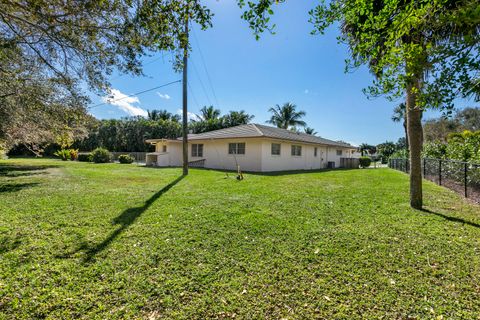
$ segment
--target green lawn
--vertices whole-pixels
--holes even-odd
[[[103,319],[109,318],[176,319],[234,318],[239,319],[385,318],[390,319],[480,319],[480,206],[468,203],[457,194],[425,181],[426,212],[408,208],[408,179],[405,174],[388,169],[343,170],[279,175],[247,175],[241,183],[219,171],[192,170],[188,177],[180,179],[181,169],[154,169],[133,165],[77,163],[48,160],[19,159],[0,161],[0,319],[66,318]]]

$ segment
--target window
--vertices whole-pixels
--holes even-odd
[[[245,143],[229,143],[228,148],[228,153],[231,154],[245,154]]]
[[[336,155],[338,156],[342,156],[342,150],[336,150]]]
[[[292,145],[291,148],[291,155],[294,156],[301,156],[302,147],[298,145]]]
[[[271,145],[271,155],[280,155],[281,153],[281,144],[273,143]]]
[[[318,148],[316,147],[314,147],[314,157],[317,157],[318,152]]]
[[[162,152],[167,152],[167,147],[168,146],[164,145],[162,147]]]
[[[194,157],[203,157],[203,144],[192,144],[191,149],[191,156]]]

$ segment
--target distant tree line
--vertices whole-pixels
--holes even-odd
[[[452,117],[442,117],[434,119],[429,119],[424,122],[424,136],[425,142],[447,142],[450,133],[458,133],[467,130],[472,132],[480,130],[480,108],[476,108],[468,107],[455,113]]]
[[[181,136],[181,118],[178,114],[173,114],[165,110],[150,110],[146,118],[138,116],[120,119],[101,120],[97,120],[90,125],[88,129],[88,134],[85,138],[75,141],[72,147],[85,151],[93,150],[98,147],[102,147],[112,151],[150,152],[153,147],[145,142],[148,139],[158,138],[175,139]],[[193,119],[189,121],[189,132],[194,133],[200,133],[248,123],[253,119],[253,116],[248,114],[244,111],[231,111],[227,114],[222,116],[219,110],[211,106],[201,108],[200,114]]]
[[[480,161],[480,108],[469,107],[454,112],[452,116],[444,116],[437,118],[425,120],[423,124],[424,142],[422,156],[428,158],[449,159],[479,163]],[[402,104],[395,108],[392,118],[393,122],[401,122],[405,125],[405,106]],[[402,139],[406,143],[402,148],[397,142],[397,150],[390,156],[394,158],[403,158],[408,157],[408,144],[405,138]],[[393,148],[390,142],[382,147],[387,147],[388,151]]]
[[[148,139],[160,138],[175,139],[182,136],[181,115],[171,113],[166,110],[155,109],[147,111],[147,117],[136,116],[119,119],[112,119],[98,120],[91,116],[83,124],[83,134],[79,135],[67,130],[61,134],[57,134],[55,142],[38,146],[44,155],[53,155],[58,149],[70,149],[85,151],[90,151],[100,147],[115,152],[127,151],[134,152],[150,152],[154,147],[145,142]],[[196,134],[250,123],[255,118],[243,110],[237,111],[230,111],[223,115],[220,110],[212,106],[205,106],[189,120],[188,127],[190,133]],[[286,103],[269,109],[271,116],[267,122],[281,128],[299,132],[302,126],[305,134],[316,135],[315,129],[307,126],[306,122],[301,119],[307,114],[298,110],[296,105],[292,103]],[[31,150],[20,144],[10,151],[10,155],[28,154]]]

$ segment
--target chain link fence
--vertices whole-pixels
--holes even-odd
[[[453,190],[475,201],[480,203],[480,164],[476,164],[465,162],[452,160],[423,158],[422,163],[422,167],[423,177],[426,179]],[[404,172],[409,173],[410,167],[408,159],[389,159],[389,166],[390,168]]]

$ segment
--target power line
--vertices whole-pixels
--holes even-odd
[[[133,94],[117,99],[113,100],[109,100],[108,102],[101,103],[93,106],[89,108],[94,108],[99,106],[107,104],[111,104],[112,102],[116,102],[130,97],[135,96],[148,92],[164,87],[171,85],[175,83],[181,82],[181,80],[175,80],[177,81],[170,82],[166,84],[158,86],[145,90],[141,91],[137,93]]]
[[[208,71],[204,58],[203,53],[199,44],[199,42],[196,36],[194,29],[192,27],[192,32],[194,36],[195,41],[200,54],[201,59],[205,72],[207,76],[207,79],[209,83],[214,98],[217,105],[218,108],[219,106],[219,105],[217,97],[212,83],[211,78]]]
[[[192,87],[191,87],[189,82],[187,82],[187,84],[190,90],[190,92],[194,101],[197,106],[198,109],[200,109],[198,102],[193,91]]]
[[[190,61],[192,65],[196,75],[199,81],[205,95],[207,99],[209,104],[212,105],[213,105],[211,101],[207,91],[205,87],[198,71],[192,58],[191,57]]]

